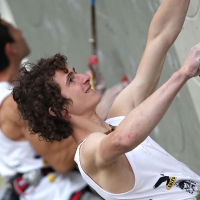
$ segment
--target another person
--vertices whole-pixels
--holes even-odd
[[[17,109],[17,105],[13,99],[11,92],[12,92],[12,87],[11,82],[18,71],[19,70],[22,59],[29,54],[30,50],[22,34],[22,31],[14,27],[2,19],[0,22],[0,155],[0,175],[10,184],[4,194],[3,200],[13,200],[17,199],[34,200],[42,200],[46,199],[57,200],[67,200],[71,199],[75,200],[82,199],[88,200],[89,199],[100,200],[101,198],[90,190],[85,182],[76,168],[76,165],[73,159],[77,145],[71,137],[60,142],[49,143],[44,141],[40,141],[36,135],[30,135],[29,131],[26,128],[25,123],[20,117]]]
[[[105,199],[144,200],[155,199],[159,200],[174,199],[193,199],[200,191],[200,177],[183,164],[175,159],[148,136],[162,118],[178,92],[188,80],[200,74],[200,44],[193,47],[181,68],[176,72],[172,76],[167,82],[156,91],[157,84],[159,80],[166,54],[181,30],[189,4],[190,0],[163,0],[161,5],[155,15],[150,26],[146,48],[134,80],[121,92],[114,102],[108,116],[109,119],[105,122],[96,114],[96,108],[101,98],[99,94],[92,90],[89,81],[89,76],[85,74],[77,74],[73,68],[67,66],[66,58],[58,54],[48,59],[42,59],[37,63],[28,72],[25,67],[21,71],[22,74],[19,80],[19,86],[16,86],[13,91],[13,96],[24,120],[28,120],[29,129],[33,134],[39,132],[39,136],[48,141],[52,141],[56,140],[61,141],[71,135],[79,145],[75,157],[81,173],[85,180]]]

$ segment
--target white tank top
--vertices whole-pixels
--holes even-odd
[[[36,153],[28,141],[23,141],[17,142],[9,139],[3,134],[0,128],[0,174],[4,179],[8,178],[12,176],[18,172],[24,173],[31,170],[38,169],[44,166],[44,162],[43,158],[38,158]],[[55,177],[55,182],[51,182],[48,180],[48,176],[43,176],[39,184],[36,188],[30,187],[27,189],[26,193],[29,193],[24,196],[20,195],[20,200],[44,200],[48,199],[53,200],[69,200],[71,195],[75,192],[80,190],[86,186],[86,182],[82,178],[79,172],[73,171],[63,176],[55,172],[53,173]],[[0,82],[0,105],[6,97],[11,94],[12,90],[12,86],[6,82]]]
[[[192,200],[200,191],[200,177],[189,169],[187,166],[177,160],[169,154],[159,145],[148,136],[147,139],[134,149],[131,151],[125,154],[134,172],[135,176],[135,185],[133,189],[127,192],[118,194],[109,193],[96,184],[84,171],[81,166],[80,161],[79,155],[80,147],[82,143],[78,146],[75,156],[75,160],[84,179],[89,185],[95,189],[97,193],[107,200],[114,200],[118,199],[129,200],[183,200],[188,199]],[[107,123],[117,127],[124,118],[125,117],[117,117],[106,120]]]

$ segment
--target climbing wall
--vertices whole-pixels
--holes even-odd
[[[1,0],[1,6],[5,6],[1,12],[12,14],[14,20],[17,26],[23,30],[24,36],[27,40],[32,52],[27,59],[33,62],[40,58],[49,56],[59,52],[66,55],[69,60],[69,65],[75,67],[78,72],[83,72],[87,70],[87,59],[91,52],[91,45],[88,41],[91,36],[90,11],[90,0],[59,0],[55,1],[51,0]],[[107,86],[111,86],[120,81],[123,75],[127,74],[130,80],[134,77],[143,52],[145,47],[148,28],[151,20],[160,3],[160,0],[96,0],[97,33],[98,43],[99,68],[105,78]],[[198,106],[200,94],[199,90],[200,78],[198,77],[193,80],[190,80],[179,93],[165,116],[160,123],[151,134],[154,139],[169,152],[177,158],[191,167],[196,172],[200,174],[200,166],[199,157],[200,147],[199,143],[200,139],[200,106]],[[199,0],[191,0],[191,4],[188,13],[183,29],[174,45],[170,50],[167,56],[160,84],[164,83],[180,66],[192,46],[200,41],[200,23]],[[6,12],[5,7],[8,7]]]

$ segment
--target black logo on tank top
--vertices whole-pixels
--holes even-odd
[[[160,175],[163,177],[160,177],[153,187],[155,189],[159,187],[162,183],[165,183],[166,185],[166,189],[169,190],[170,190],[173,185],[175,184],[176,178],[177,177],[172,177],[166,176],[163,174]]]
[[[175,186],[192,194],[195,192],[195,193],[198,192],[199,194],[199,190],[200,188],[196,187],[196,183],[190,180],[180,180],[182,181],[177,181],[175,184]]]
[[[161,176],[157,181],[153,187],[154,189],[158,188],[162,183],[166,184],[166,189],[169,190],[174,186],[180,188],[181,190],[185,190],[187,192],[191,194],[200,194],[200,187],[197,186],[196,183],[190,180],[182,180],[176,181],[177,179],[177,177],[174,177],[166,176],[163,174],[161,174]]]

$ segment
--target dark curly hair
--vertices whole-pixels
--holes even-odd
[[[68,114],[67,110],[67,106],[72,103],[72,100],[66,98],[61,95],[61,90],[59,86],[53,79],[56,70],[62,70],[66,73],[68,73],[67,67],[67,59],[64,55],[57,54],[52,57],[45,59],[40,59],[37,64],[33,64],[26,62],[20,70],[21,74],[17,81],[18,85],[14,87],[13,92],[13,97],[18,105],[18,109],[23,119],[28,121],[29,130],[33,134],[39,134],[39,138],[52,142],[53,140],[59,141],[71,135],[73,131],[72,124],[68,121],[62,118],[61,112],[64,110],[66,111],[66,115]],[[53,116],[49,114],[49,107],[57,116]]]

